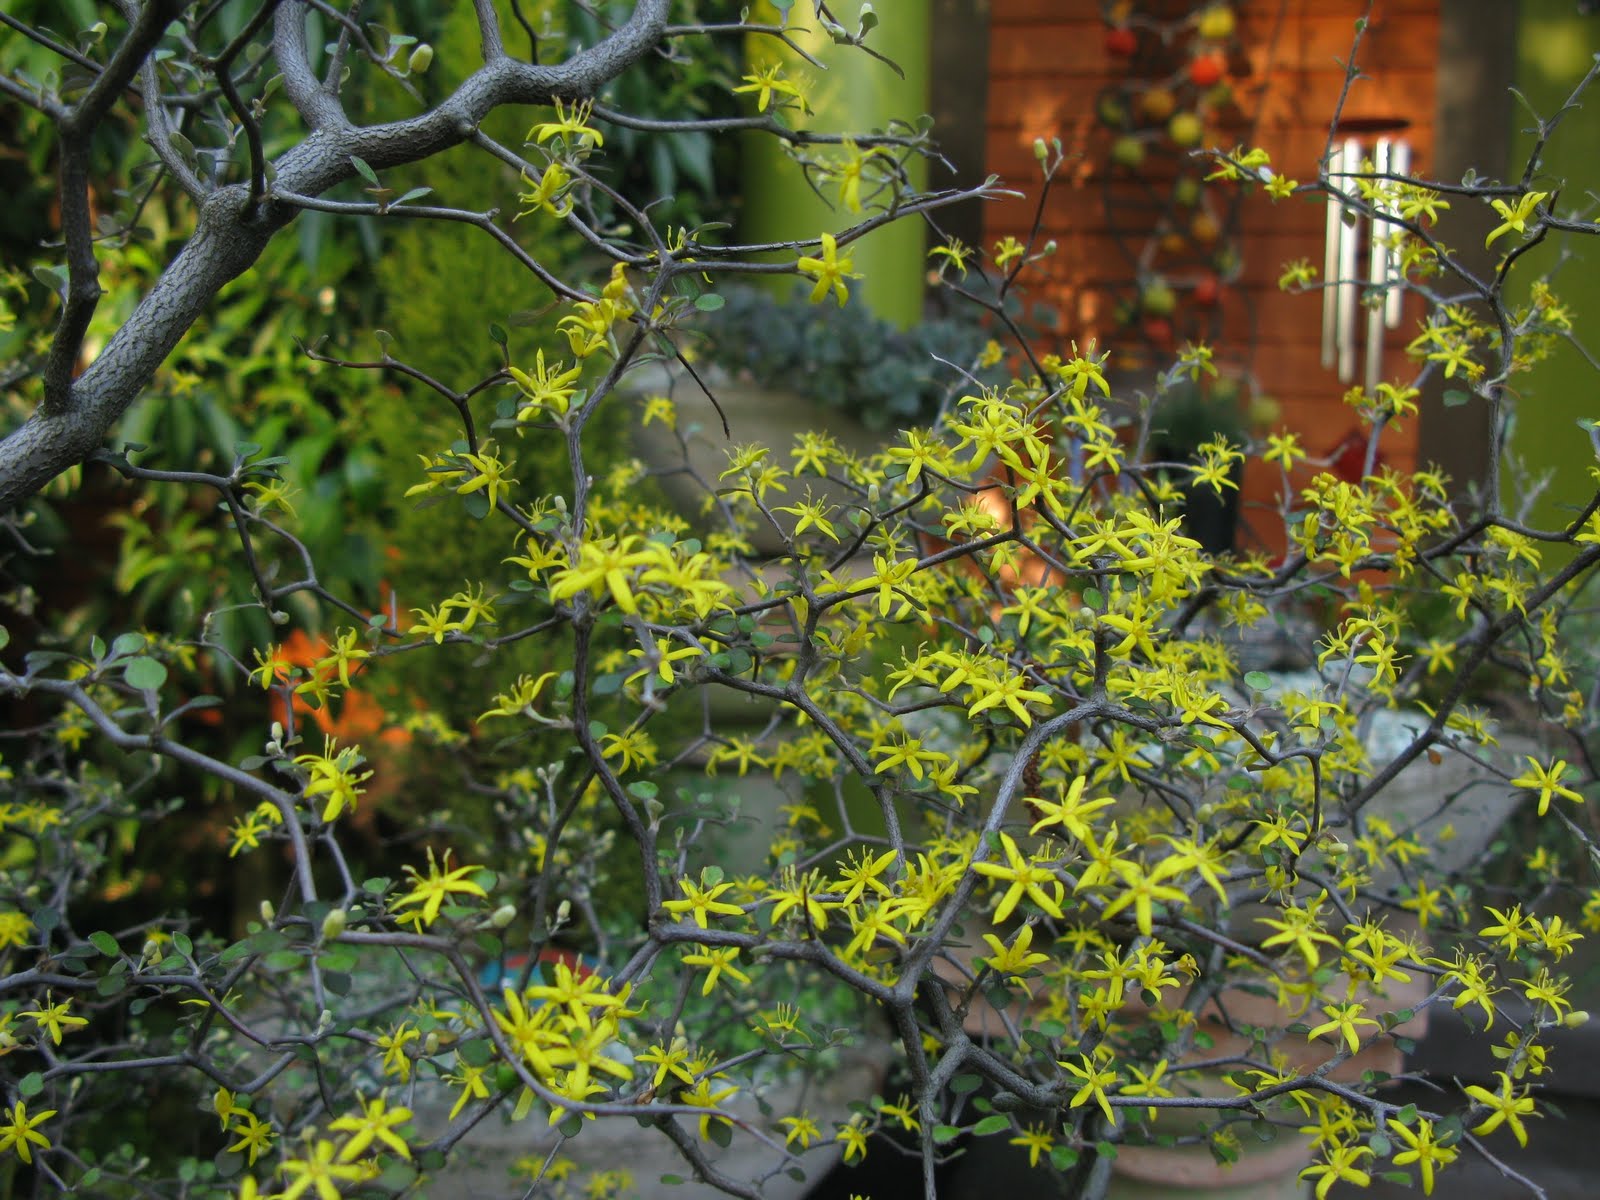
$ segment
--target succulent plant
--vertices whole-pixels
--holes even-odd
[[[822,406],[850,411],[866,426],[877,429],[929,423],[938,415],[948,396],[971,388],[961,370],[977,373],[976,363],[988,337],[972,323],[933,319],[902,331],[853,300],[842,307],[829,303],[813,305],[800,296],[784,301],[756,288],[730,288],[723,295],[725,304],[702,317],[695,328],[704,338],[697,346],[701,359],[715,364],[736,378],[795,392]]]

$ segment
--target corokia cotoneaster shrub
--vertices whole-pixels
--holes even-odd
[[[801,276],[816,304],[843,304],[858,276],[851,246],[873,228],[995,190],[912,192],[904,163],[932,146],[918,126],[850,137],[802,130],[812,78],[760,57],[781,26],[670,25],[667,0],[641,0],[610,35],[562,63],[535,65],[511,45],[525,30],[480,3],[483,64],[434,64],[426,47],[310,3],[196,5],[148,0],[66,42],[29,26],[58,75],[0,75],[9,106],[60,131],[62,262],[5,295],[19,382],[38,410],[0,445],[0,491],[16,556],[53,476],[88,459],[216,507],[275,627],[311,600],[322,628],[231,655],[209,629],[75,631],[62,614],[35,613],[0,668],[12,715],[0,802],[0,1178],[15,1195],[314,1197],[450,1193],[484,1121],[516,1130],[511,1194],[606,1194],[620,1168],[583,1152],[604,1122],[671,1144],[691,1185],[752,1197],[773,1174],[905,1153],[910,1190],[935,1195],[940,1165],[981,1139],[1000,1139],[1075,1196],[1098,1192],[1119,1149],[1205,1147],[1226,1163],[1258,1136],[1301,1133],[1316,1192],[1397,1172],[1428,1190],[1500,1126],[1525,1142],[1549,1071],[1549,1031],[1581,1022],[1562,963],[1600,914],[1589,874],[1593,640],[1573,636],[1600,551],[1600,497],[1563,528],[1533,528],[1500,501],[1499,461],[1517,374],[1572,332],[1574,319],[1545,285],[1515,304],[1505,289],[1526,249],[1554,230],[1595,231],[1560,211],[1535,159],[1519,181],[1438,185],[1368,171],[1296,184],[1253,147],[1213,155],[1218,178],[1293,203],[1330,194],[1389,223],[1403,287],[1428,302],[1406,377],[1346,396],[1368,431],[1364,472],[1335,475],[1282,430],[1248,446],[1213,439],[1187,464],[1150,460],[1164,396],[1214,370],[1212,346],[1184,346],[1145,398],[1113,394],[1095,347],[1028,343],[1010,314],[1047,246],[1008,238],[984,254],[949,241],[935,251],[945,284],[992,338],[972,363],[949,363],[939,417],[862,458],[817,429],[784,444],[734,443],[699,513],[649,505],[638,468],[585,436],[613,408],[670,443],[693,388],[697,319],[736,276]],[[496,343],[502,367],[482,379],[437,379],[362,332],[313,353],[322,368],[383,374],[409,404],[455,414],[456,441],[419,445],[405,495],[457,506],[459,536],[497,547],[502,569],[372,615],[324,586],[296,531],[283,461],[246,444],[229,464],[176,462],[100,439],[227,280],[303,209],[397,223],[465,222],[525,266],[563,350],[525,349],[506,329],[447,331]],[[702,123],[716,137],[754,130],[785,140],[838,209],[838,226],[763,257],[708,230],[656,227],[648,198],[615,192],[606,169],[607,129],[664,130],[607,107],[604,86],[643,55],[735,35],[753,38],[747,116]],[[95,325],[95,236],[87,202],[93,129],[108,120],[139,122],[166,186],[199,206],[198,231],[130,316]],[[217,819],[182,802],[200,777],[223,789],[233,880],[194,880],[196,899],[219,887],[274,889],[236,928],[181,911],[120,921],[117,866],[146,827]],[[1489,411],[1496,444],[1471,504],[1436,471],[1383,467],[1380,448],[1436,373]],[[1469,873],[1439,864],[1458,800],[1487,786],[1535,813],[1550,842],[1486,908]],[[1379,1069],[1423,1015],[1454,1009],[1495,1046],[1494,1086],[1442,1084],[1430,1108],[1388,1099]],[[382,171],[464,142],[520,169],[525,189],[492,214],[386,190]],[[1184,530],[1184,495],[1234,488],[1242,461],[1276,481],[1274,551],[1209,555]],[[476,718],[451,725],[429,701],[428,671],[367,737],[337,720],[399,656],[432,662],[438,688],[483,687]],[[824,1072],[849,1039],[893,1045],[889,1083],[837,1105],[784,1083]],[[1493,206],[1498,273],[1473,275],[1435,237],[1445,206]],[[1305,672],[1273,677],[1241,661],[1239,630],[1313,621]],[[589,274],[558,277],[517,243],[524,222],[563,223],[594,250]],[[1488,680],[1527,694],[1526,755],[1502,753],[1481,692]],[[393,751],[397,740],[433,745],[439,765],[397,811],[433,818],[384,829],[384,798],[416,786]],[[795,4],[788,19],[827,24],[842,55],[872,49],[884,35],[868,5],[849,29],[822,5]],[[565,448],[568,477],[532,488],[513,475],[508,448],[532,438]],[[541,106],[521,148],[493,143],[474,119],[510,102]],[[1418,816],[1379,810],[1394,784],[1435,767],[1449,780]],[[388,124],[355,126],[339,100],[347,76],[391,94]],[[528,642],[550,647],[550,667],[499,685],[491,667]],[[629,390],[653,359],[677,363],[672,395]],[[430,108],[412,83],[429,66],[461,77]],[[786,553],[755,562],[754,531],[778,531]],[[1052,187],[1062,154],[1041,142],[1039,187]],[[1373,738],[1376,718],[1405,714],[1399,741]],[[1326,284],[1298,263],[1285,289]],[[469,796],[492,823],[453,817]],[[736,1172],[723,1148],[762,1152]]]

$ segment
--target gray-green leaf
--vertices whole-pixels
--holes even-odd
[[[146,691],[155,690],[164,684],[169,674],[164,664],[152,658],[141,656],[129,660],[124,667],[124,677],[129,686]]]

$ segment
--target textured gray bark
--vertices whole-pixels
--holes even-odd
[[[0,445],[0,512],[11,510],[100,447],[111,427],[135,400],[189,328],[208,309],[221,289],[255,262],[273,236],[291,221],[297,209],[268,198],[259,206],[250,205],[248,185],[240,184],[217,190],[203,200],[196,233],[93,362],[58,401],[47,403]],[[629,20],[604,41],[559,64],[539,67],[504,56],[497,35],[485,38],[486,63],[439,106],[416,117],[383,125],[351,126],[335,96],[324,89],[307,68],[304,52],[304,9],[285,1],[276,14],[275,46],[287,94],[310,129],[305,139],[273,163],[275,189],[313,197],[354,176],[352,155],[379,169],[422,160],[469,139],[488,112],[507,104],[543,104],[586,99],[653,48],[663,35],[670,0],[639,0]]]

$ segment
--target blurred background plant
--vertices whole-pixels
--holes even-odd
[[[112,445],[136,447],[143,467],[224,471],[245,442],[281,459],[282,482],[257,493],[257,508],[291,525],[328,591],[403,624],[473,580],[500,573],[498,543],[471,536],[474,520],[459,507],[404,498],[421,478],[413,447],[451,440],[460,414],[433,391],[383,371],[334,370],[305,352],[374,361],[390,351],[449,386],[465,390],[505,363],[564,349],[520,265],[468,225],[434,222],[427,227],[309,211],[223,294],[115,430]],[[238,555],[221,552],[234,536],[226,513],[207,492],[133,481],[92,465],[74,473],[33,506],[30,536],[38,555],[7,554],[4,622],[22,648],[80,647],[90,631],[131,622],[174,651],[208,613],[207,638],[232,656],[275,641],[306,666],[320,657],[345,614],[327,610],[306,592],[286,598],[287,626],[274,626],[253,599],[253,583]],[[358,738],[392,723],[375,784],[392,809],[368,815],[372,867],[415,847],[383,849],[385,836],[404,826],[412,839],[449,831],[463,846],[488,843],[506,833],[494,800],[517,785],[502,774],[528,754],[463,744],[483,699],[483,684],[561,665],[561,641],[528,639],[454,677],[404,657],[358,679],[358,686],[331,708],[296,701],[296,719],[313,729]],[[244,918],[228,888],[197,897],[169,865],[184,860],[207,880],[234,878],[246,898],[278,886],[255,867],[226,870],[227,826],[250,805],[227,784],[166,766],[149,784],[188,796],[193,821],[113,825],[111,866],[97,875],[106,899],[136,897],[152,912],[198,900],[206,921],[225,931]],[[128,118],[95,142],[101,234],[118,252],[102,256],[102,298],[84,353],[91,359],[190,236],[195,213],[161,188],[162,174]],[[398,0],[370,14],[369,32],[405,80],[364,72],[345,93],[345,103],[365,121],[415,107],[404,87],[435,103],[478,61],[477,26],[471,7]],[[6,261],[30,266],[54,261],[54,127],[26,105],[7,105],[0,183],[15,200],[0,235]],[[726,216],[733,165],[711,153],[705,133],[640,140],[618,129],[619,153],[607,157],[632,187],[671,196],[677,220],[694,224]],[[32,411],[41,345],[28,345],[29,330],[50,327],[52,267],[38,282],[15,270],[5,280],[0,356],[9,362],[0,433]],[[734,58],[694,54],[653,61],[617,81],[633,114],[673,119],[700,109],[721,78]],[[431,188],[431,200],[477,211],[506,207],[521,185],[517,174],[468,146],[392,176],[397,189]],[[191,692],[221,694],[237,719],[218,723],[201,710],[187,723],[198,744],[236,761],[260,749],[232,732],[260,724],[243,714],[268,702],[205,654],[182,649],[170,665]],[[581,13],[553,0],[522,5],[551,61],[627,5]],[[564,447],[554,438],[504,438],[510,473],[544,492],[568,474]],[[78,45],[100,16],[89,0],[18,0],[7,12]],[[522,221],[513,230],[526,251],[554,272],[567,273],[586,250],[562,222]],[[57,55],[19,36],[0,41],[0,69],[47,83],[62,76]],[[484,135],[516,148],[528,133],[526,112],[500,109],[485,122]],[[229,0],[212,27],[218,37],[234,37],[257,6]],[[307,16],[313,58],[332,40],[316,12]],[[276,129],[270,116],[262,129],[269,154],[297,133]],[[437,287],[471,262],[471,287]],[[622,428],[616,406],[601,413],[595,428]],[[382,340],[351,341],[348,330],[389,330]],[[592,461],[627,472],[622,449]],[[410,67],[420,45],[434,52],[427,71]],[[355,183],[332,193],[338,199],[364,198]],[[542,756],[558,762],[565,747],[555,738]],[[443,806],[412,798],[452,794]]]
[[[893,430],[932,422],[956,394],[999,381],[999,348],[985,356],[990,339],[983,325],[972,319],[931,318],[904,330],[871,313],[857,298],[843,305],[810,303],[803,288],[783,300],[758,287],[729,287],[718,296],[724,302],[698,319],[696,329],[704,338],[694,344],[700,358],[725,370],[736,383],[748,382],[797,395],[823,411],[844,410],[872,430]]]
[[[656,198],[649,213],[658,228],[700,230],[702,239],[716,240],[707,226],[733,223],[739,206],[737,141],[700,130],[656,132],[600,119],[595,124],[604,134],[608,153],[605,181],[626,196]],[[650,121],[688,121],[737,117],[741,110],[732,89],[739,80],[742,57],[737,39],[698,38],[692,44],[654,53],[613,80],[601,95],[604,106]],[[568,47],[594,44],[603,33],[618,26],[633,9],[628,0],[604,0],[600,3],[567,7]],[[677,24],[737,24],[746,5],[736,0],[679,0],[673,15]],[[601,198],[595,206],[619,236],[637,236],[638,230],[618,228],[615,209]]]

